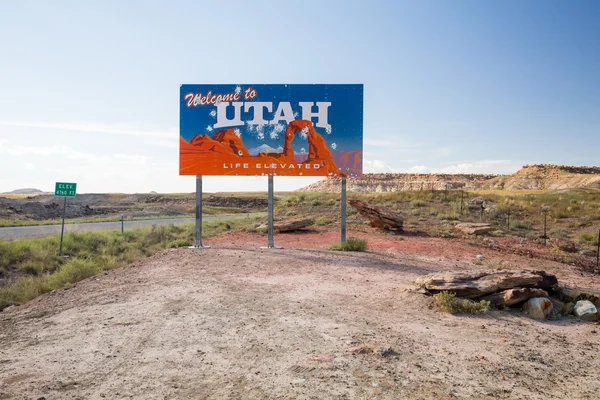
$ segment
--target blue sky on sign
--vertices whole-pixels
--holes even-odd
[[[283,85],[242,84],[196,85],[183,85],[180,93],[180,134],[188,143],[198,134],[213,136],[215,132],[225,129],[233,129],[238,134],[249,151],[263,145],[267,145],[273,149],[283,148],[287,123],[283,120],[279,120],[275,123],[255,124],[249,123],[254,119],[263,119],[268,122],[274,119],[281,102],[289,103],[293,119],[304,119],[300,102],[309,101],[314,104],[310,111],[318,115],[320,108],[314,103],[327,102],[330,106],[323,106],[322,112],[324,116],[322,121],[317,117],[312,118],[315,130],[325,138],[332,151],[362,151],[363,103],[363,88],[359,85]],[[185,99],[186,94],[196,94],[206,96],[208,92],[215,94],[235,93],[237,89],[243,97],[245,91],[253,89],[257,96],[247,101],[270,103],[270,110],[261,107],[258,112],[254,107],[247,111],[241,106],[240,119],[245,123],[241,125],[217,127],[218,115],[217,107],[213,105],[201,105],[188,107],[188,103]],[[295,153],[305,155],[308,151],[308,141],[306,135],[300,134],[291,142]],[[228,105],[226,116],[229,119],[235,119],[234,106]],[[241,97],[240,102],[245,102]],[[280,116],[285,117],[285,112]]]
[[[600,148],[600,2],[592,0],[572,1],[313,1],[291,2],[269,1],[101,1],[24,1],[0,2],[0,156],[0,192],[23,187],[34,187],[51,191],[56,181],[78,182],[79,192],[193,192],[194,177],[178,177],[179,86],[183,83],[364,83],[364,164],[366,172],[485,172],[510,173],[527,163],[599,165]],[[265,190],[267,179],[250,177],[205,178],[206,191]],[[315,180],[311,178],[279,178],[275,190],[293,189]]]

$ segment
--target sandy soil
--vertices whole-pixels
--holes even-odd
[[[352,254],[320,250],[337,239],[336,230],[276,236],[276,243],[286,245],[285,250],[263,250],[256,248],[266,237],[242,232],[211,239],[212,249],[200,251],[185,249],[169,250],[141,262],[81,282],[69,289],[56,291],[0,315],[0,399],[402,399],[597,399],[600,392],[599,325],[570,319],[544,323],[525,318],[516,311],[495,311],[483,316],[454,316],[437,312],[430,298],[408,291],[417,276],[442,269],[503,267],[544,269],[557,273],[560,281],[598,288],[600,279],[569,266],[483,250],[458,241],[412,237],[402,239],[360,227],[350,233],[355,236],[367,235],[372,252]],[[490,263],[475,267],[470,261],[475,254],[484,254]]]

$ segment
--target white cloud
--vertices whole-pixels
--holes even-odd
[[[150,127],[121,124],[112,124],[112,125],[92,123],[63,123],[23,121],[14,121],[0,120],[0,126],[28,128],[51,129],[68,131],[72,131],[109,134],[131,136],[151,137],[156,138],[173,138],[178,136],[177,130],[157,131]]]
[[[373,160],[363,159],[363,171],[366,173],[388,173],[395,172],[393,168],[388,165],[383,161],[379,160]]]
[[[510,160],[476,160],[449,165],[444,167],[432,168],[420,165],[414,166],[403,170],[403,172],[416,173],[437,173],[460,174],[506,174],[516,172],[520,166]]]

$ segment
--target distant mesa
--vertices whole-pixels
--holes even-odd
[[[461,189],[468,190],[553,190],[557,192],[575,190],[589,190],[600,189],[600,167],[582,167],[558,165],[526,165],[512,175],[479,174],[446,174],[442,173],[434,174],[404,173],[368,173],[358,177],[351,177],[346,184],[349,191],[360,192],[382,192]],[[340,192],[340,180],[333,177],[328,179],[317,182],[299,190],[310,192]],[[352,153],[347,156],[352,158]]]
[[[149,194],[159,194],[155,191],[150,191]]]
[[[12,194],[31,195],[43,194],[47,193],[43,191],[38,189],[32,188],[25,188],[21,189],[17,189],[10,192],[5,192],[1,194]]]

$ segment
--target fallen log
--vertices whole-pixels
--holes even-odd
[[[307,227],[311,225],[312,221],[309,219],[299,218],[301,219],[293,219],[278,221],[274,221],[273,226],[274,231],[281,233],[284,232],[291,232],[299,230]],[[256,229],[263,230],[268,228],[268,224],[262,224]]]
[[[363,216],[369,220],[371,226],[381,229],[401,232],[403,229],[403,218],[397,213],[386,208],[368,204],[359,200],[350,200],[349,204],[353,207]]]

